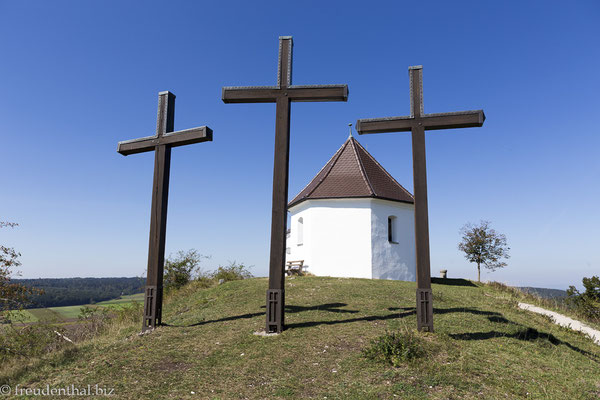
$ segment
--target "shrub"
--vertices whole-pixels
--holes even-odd
[[[248,268],[242,263],[238,264],[234,261],[227,266],[219,266],[217,270],[213,272],[211,277],[218,282],[222,279],[226,282],[228,281],[241,280],[253,277],[253,275],[249,272]]]
[[[20,327],[10,324],[0,331],[0,361],[4,362],[11,358],[18,357],[28,358],[56,351],[61,348],[73,345],[64,339],[64,329],[47,323],[40,322],[35,324]]]
[[[105,329],[107,324],[112,317],[109,313],[109,309],[105,307],[93,307],[85,306],[80,308],[80,313],[78,316],[79,321],[81,322],[78,327],[77,332],[78,339],[94,337]]]
[[[215,281],[211,275],[213,274],[200,274],[195,281],[198,288],[205,289],[211,287],[215,285]]]
[[[120,323],[126,323],[141,324],[142,320],[142,316],[143,302],[133,302],[129,304],[121,307],[115,307],[111,309],[115,312],[115,322]]]
[[[372,340],[369,347],[364,350],[363,354],[368,358],[389,363],[396,368],[406,362],[422,357],[426,355],[426,343],[413,331],[408,329],[403,332],[387,332],[383,335]]]
[[[11,311],[21,310],[29,303],[30,296],[40,294],[41,291],[33,288],[27,287],[21,284],[11,282],[11,273],[14,273],[13,269],[18,268],[21,264],[18,258],[22,255],[13,248],[0,245],[0,320],[4,324],[9,323],[12,316]],[[15,227],[19,224],[0,221],[0,228],[11,227]]]
[[[164,272],[164,286],[167,291],[174,289],[179,289],[191,281],[194,276],[199,273],[199,265],[202,259],[209,257],[200,255],[195,249],[191,249],[187,251],[180,250],[175,256],[171,256],[165,261]]]
[[[589,278],[583,278],[582,282],[585,289],[584,293],[580,293],[574,286],[570,286],[567,292],[567,302],[574,307],[577,312],[584,317],[594,322],[600,322],[600,277],[596,276]]]

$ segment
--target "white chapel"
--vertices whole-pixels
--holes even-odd
[[[291,221],[287,242],[286,261],[303,261],[307,271],[318,276],[346,277],[416,281],[416,266],[414,220],[414,197],[392,177],[351,135],[347,140],[312,180],[288,205]]]

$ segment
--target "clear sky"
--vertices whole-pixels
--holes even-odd
[[[483,128],[427,132],[427,156],[432,274],[448,268],[450,277],[476,278],[475,268],[457,250],[461,225],[485,219],[508,238],[512,256],[507,268],[481,277],[517,285],[563,288],[580,283],[583,276],[600,275],[600,135],[597,118],[600,114],[600,6],[598,2],[518,1],[511,2],[305,1],[300,2],[152,1],[0,1],[0,111],[1,167],[0,220],[19,222],[18,229],[0,229],[0,243],[16,247],[22,254],[22,277],[129,276],[145,275],[153,167],[152,152],[124,157],[115,152],[118,141],[155,134],[158,91],[169,90],[176,94],[175,130],[207,125],[214,129],[214,141],[173,149],[166,254],[193,247],[212,258],[202,264],[206,270],[234,260],[252,265],[254,275],[267,275],[270,222],[275,105],[271,104],[222,104],[221,86],[275,85],[279,35],[294,36],[294,84],[347,83],[350,91],[348,103],[293,103],[291,126],[290,199],[300,191],[348,137],[347,123],[364,118],[409,114],[408,66],[423,65],[425,113],[484,109],[487,119]],[[412,192],[412,165],[409,132],[357,137],[360,142],[399,182]]]

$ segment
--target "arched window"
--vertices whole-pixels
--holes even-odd
[[[398,243],[396,221],[397,220],[396,216],[389,216],[388,219],[388,241],[391,243]]]
[[[299,246],[303,244],[303,217],[299,217],[297,223],[297,245]]]

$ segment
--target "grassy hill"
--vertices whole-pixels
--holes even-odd
[[[264,303],[267,280],[263,278],[235,281],[207,289],[191,284],[169,298],[164,310],[164,325],[148,335],[138,336],[140,323],[124,323],[114,326],[105,334],[42,358],[16,362],[0,367],[0,383],[30,387],[56,387],[97,385],[114,389],[115,397],[128,399],[207,398],[223,399],[238,398],[342,398],[463,399],[526,398],[591,399],[600,397],[600,347],[584,336],[550,323],[545,317],[519,310],[516,306],[516,293],[460,280],[447,280],[446,284],[434,283],[435,333],[415,334],[426,356],[402,364],[398,367],[366,358],[363,353],[373,339],[389,332],[411,332],[415,326],[415,283],[389,281],[308,277],[294,277],[286,280],[286,332],[273,338],[253,335],[264,327]]]

